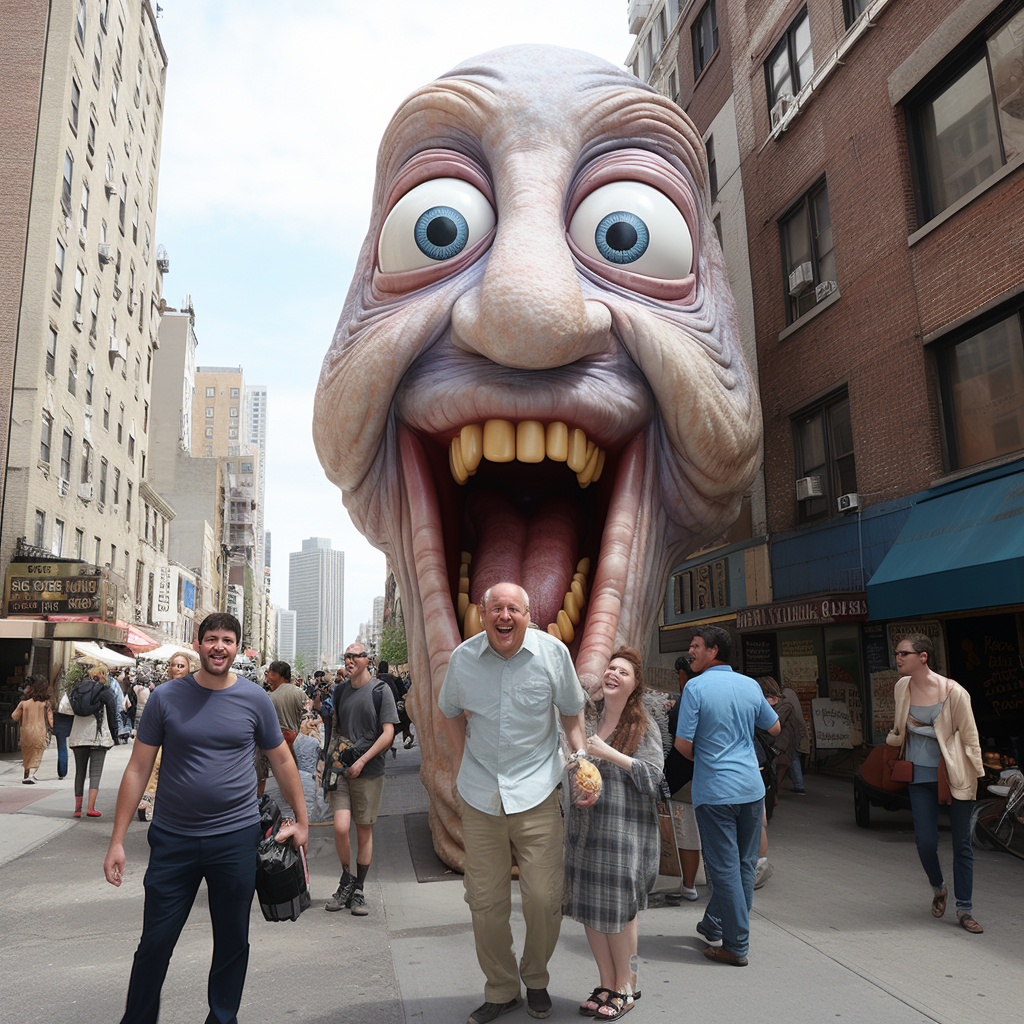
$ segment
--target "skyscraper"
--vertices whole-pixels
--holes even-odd
[[[288,609],[278,609],[277,616],[277,657],[291,664],[294,660],[296,653],[296,612]]]
[[[307,672],[328,664],[340,664],[343,656],[343,622],[344,552],[332,550],[330,539],[314,537],[302,541],[302,551],[289,553],[289,608],[296,613],[296,654],[303,657]]]

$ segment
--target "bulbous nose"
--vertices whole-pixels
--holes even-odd
[[[565,365],[605,349],[611,323],[610,313],[602,303],[585,300],[565,236],[560,199],[555,189],[531,183],[501,204],[496,234],[481,283],[459,297],[452,310],[452,342],[458,347],[480,354],[501,365],[527,369],[542,369]]]

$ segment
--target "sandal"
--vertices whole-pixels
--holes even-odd
[[[933,898],[931,911],[933,916],[940,919],[945,913],[948,895],[948,891],[945,887],[941,894],[936,894]]]
[[[970,933],[975,934],[979,934],[983,933],[983,927],[972,917],[970,913],[964,913],[959,916],[959,922],[960,926]]]
[[[595,1019],[606,1020],[614,1020],[631,1010],[634,1004],[634,996],[628,992],[615,992],[598,1011],[595,1015]]]
[[[583,1003],[579,1004],[579,1012],[581,1016],[594,1017],[602,1007],[606,1006],[609,998],[616,994],[612,989],[601,987],[596,987]],[[594,1003],[594,1009],[587,1008],[586,1003]]]

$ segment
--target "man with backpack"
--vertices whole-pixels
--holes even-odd
[[[327,745],[327,765],[331,764],[334,752],[344,743],[359,754],[342,773],[333,777],[337,787],[327,793],[333,816],[335,842],[342,870],[338,889],[326,903],[325,910],[332,912],[348,909],[355,917],[368,915],[363,890],[372,855],[372,832],[381,801],[384,772],[384,753],[391,745],[399,718],[393,694],[388,684],[370,675],[368,653],[362,641],[350,644],[344,656],[348,679],[336,684],[332,699],[333,708]],[[350,824],[354,817],[357,831],[356,875],[350,873]]]

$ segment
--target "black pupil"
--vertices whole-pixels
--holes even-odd
[[[626,222],[616,222],[608,228],[606,235],[607,244],[616,251],[624,252],[633,248],[636,244],[638,236],[635,228]]]
[[[430,243],[440,248],[446,247],[456,240],[458,232],[457,226],[453,220],[445,216],[439,216],[432,219],[427,226],[426,236]]]

